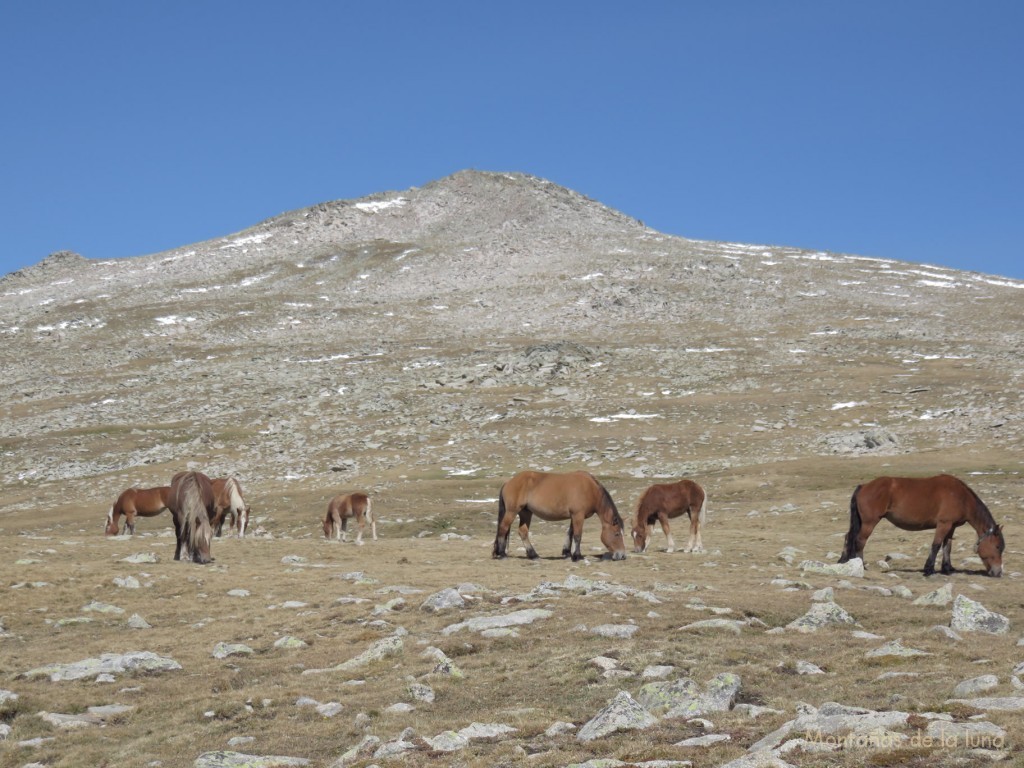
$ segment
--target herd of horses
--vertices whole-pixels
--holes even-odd
[[[941,573],[952,574],[951,545],[955,530],[966,523],[978,534],[975,549],[989,576],[1001,577],[1005,542],[1002,530],[978,495],[960,479],[945,474],[927,478],[881,477],[856,487],[850,500],[850,524],[839,563],[863,557],[865,544],[878,522],[884,519],[904,530],[935,530],[932,546],[923,570],[926,576],[934,574],[937,555],[942,550]],[[527,470],[516,474],[502,485],[498,498],[497,530],[491,556],[497,559],[506,557],[512,524],[519,517],[518,531],[530,560],[539,557],[528,533],[533,516],[548,521],[569,521],[562,557],[580,560],[583,522],[596,515],[601,524],[601,540],[613,561],[626,559],[625,525],[608,490],[588,471],[558,473]],[[220,536],[226,518],[243,538],[251,513],[236,479],[229,477],[212,480],[196,471],[175,473],[169,486],[145,489],[129,488],[120,495],[107,515],[106,534],[117,535],[121,515],[125,518],[124,534],[134,534],[136,516],[154,516],[166,510],[171,511],[177,540],[174,560],[184,557],[196,563],[210,563],[210,542],[214,534]],[[650,485],[639,497],[631,524],[634,552],[646,552],[656,522],[662,527],[669,553],[676,549],[668,521],[686,515],[691,526],[685,552],[704,552],[700,529],[706,515],[707,496],[703,488],[689,478],[675,482]],[[359,525],[355,543],[362,544],[363,530],[369,525],[373,540],[378,539],[370,497],[364,492],[335,495],[330,501],[322,525],[325,538],[346,540],[349,519]]]

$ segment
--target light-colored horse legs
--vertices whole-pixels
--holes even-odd
[[[702,543],[700,531],[701,516],[699,512],[698,513],[690,512],[690,532],[688,542],[684,551],[688,553],[702,553],[705,551]]]
[[[667,516],[663,515],[659,515],[659,520],[663,531],[667,540],[667,546],[666,553],[672,553],[675,551],[675,544],[670,529],[670,527]],[[688,548],[686,551],[690,551]]]

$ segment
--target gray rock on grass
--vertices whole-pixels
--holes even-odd
[[[654,725],[659,721],[639,703],[626,691],[620,691],[610,703],[589,721],[581,727],[577,735],[577,740],[587,742],[619,731],[645,729]]]

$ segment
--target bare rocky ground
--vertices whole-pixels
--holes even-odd
[[[63,253],[0,280],[0,731],[0,765],[309,765],[564,765],[604,759],[630,764],[755,765],[968,765],[1020,759],[1024,609],[1019,598],[1024,282],[921,265],[776,247],[700,242],[665,236],[576,193],[525,175],[464,172],[420,188],[290,212],[235,235],[151,256],[103,262]],[[505,478],[522,468],[591,470],[608,486],[625,517],[649,483],[686,476],[703,484],[711,497],[705,554],[666,553],[660,532],[647,554],[602,562],[596,523],[584,528],[585,562],[561,561],[561,525],[534,523],[541,561],[491,559],[497,489]],[[836,562],[854,485],[881,474],[955,473],[977,490],[1007,531],[1006,575],[998,580],[980,576],[969,529],[955,537],[953,577],[920,575],[932,536],[880,526],[867,546],[865,575],[828,574],[807,561]],[[121,489],[162,484],[186,467],[239,478],[255,511],[256,535],[216,540],[210,568],[174,562],[169,518],[141,519],[136,538],[102,536],[102,518]],[[373,494],[381,538],[362,547],[324,541],[318,524],[330,495],[355,488]],[[32,669],[136,652],[174,661],[180,670],[118,669],[152,657],[113,658],[76,680],[56,682]],[[953,607],[967,598],[1006,619],[1006,627],[966,630]],[[605,708],[637,716],[626,725],[604,726]],[[807,614],[840,622],[808,632],[799,620]]]

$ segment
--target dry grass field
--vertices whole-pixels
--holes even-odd
[[[294,492],[286,505],[265,491],[251,493],[258,535],[215,540],[211,567],[175,562],[169,517],[141,519],[136,537],[103,537],[101,511],[72,504],[5,517],[0,544],[7,584],[3,610],[3,684],[20,698],[4,706],[3,720],[13,727],[3,747],[3,765],[187,766],[208,751],[227,749],[231,737],[251,737],[236,752],[308,758],[313,765],[330,765],[367,734],[394,741],[407,727],[428,738],[478,722],[504,724],[517,730],[446,755],[422,747],[397,759],[409,765],[565,765],[596,758],[691,761],[694,766],[717,766],[742,756],[750,745],[793,717],[798,704],[834,702],[876,710],[947,713],[962,721],[981,713],[949,701],[959,680],[994,673],[1002,695],[1013,695],[1012,672],[1023,656],[1015,642],[1024,623],[1015,547],[1006,555],[1010,574],[998,580],[967,572],[927,579],[919,573],[931,536],[881,526],[868,544],[868,574],[861,580],[803,573],[801,560],[835,560],[846,527],[848,478],[870,471],[863,461],[772,466],[703,479],[711,497],[705,554],[666,553],[660,531],[647,553],[620,562],[602,561],[595,520],[584,529],[585,562],[561,560],[562,525],[533,523],[540,561],[527,561],[513,532],[513,556],[492,561],[496,483],[482,480],[408,482],[377,498],[380,539],[361,546],[324,540],[317,524],[323,499]],[[777,710],[754,719],[736,710],[708,715],[709,724],[666,719],[648,730],[624,732],[583,744],[570,734],[545,736],[553,722],[584,724],[622,690],[637,694],[646,667],[664,664],[702,684],[723,671],[743,679],[738,701]],[[52,663],[144,650],[175,659],[183,669],[159,674],[119,676],[111,682],[27,680],[22,673]],[[901,584],[917,597],[946,584],[1010,618],[1010,636],[974,634],[957,643],[933,629],[950,623],[950,607],[914,606],[911,599],[883,592]],[[893,745],[887,749],[789,755],[799,766],[960,765],[972,761],[966,749]],[[525,606],[550,609],[552,617],[519,628],[518,636],[488,638],[467,629],[445,635],[445,628],[473,616],[500,615]],[[814,591],[828,586],[858,626],[772,633],[807,612]],[[134,707],[103,725],[59,731],[39,717],[38,712],[79,713],[113,703]],[[653,594],[655,603],[634,594],[589,594],[573,589],[523,601],[544,582],[562,584],[574,576]],[[351,670],[304,674],[348,661],[399,628],[406,630],[402,652]],[[457,586],[470,602],[435,614],[420,607],[429,594]],[[1010,734],[1002,753],[1018,756],[1021,713],[1001,712],[988,716]],[[997,511],[1010,489],[1004,478],[979,477],[974,484]],[[722,629],[684,630],[684,626],[713,616],[753,621],[738,634]],[[870,660],[865,653],[895,639],[928,655]],[[602,476],[625,511],[644,483]],[[459,678],[434,673],[427,647],[440,648],[463,673]],[[731,737],[710,747],[672,746],[706,731]],[[960,531],[953,562],[971,570],[971,537]],[[601,637],[591,629],[606,624],[637,626],[629,639]],[[331,718],[296,703],[303,697],[343,705]],[[253,654],[214,659],[217,643],[245,643]],[[408,690],[411,680],[427,683],[437,696],[432,703],[417,701]],[[607,676],[591,660],[600,656],[616,660],[616,674]],[[94,601],[118,607],[117,615],[86,610]],[[274,647],[286,635],[302,639],[305,648]],[[825,674],[797,674],[801,660],[817,665]],[[154,553],[157,563],[132,564],[125,557]],[[114,579],[137,578],[139,588],[118,588]],[[152,628],[129,628],[133,613]],[[388,710],[400,702],[414,705],[408,713]],[[878,639],[857,639],[855,629],[878,635]],[[1014,515],[996,514],[1013,531]],[[783,557],[788,547],[798,551],[792,564]]]

